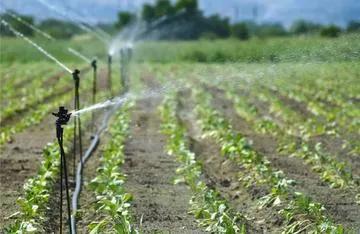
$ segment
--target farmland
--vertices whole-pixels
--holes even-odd
[[[231,233],[357,233],[360,229],[360,40],[359,34],[349,34],[334,38],[322,38],[315,36],[239,40],[191,41],[186,42],[164,41],[142,42],[134,45],[134,55],[129,66],[130,98],[114,108],[105,108],[81,114],[84,153],[108,113],[112,114],[97,148],[84,164],[83,181],[76,214],[78,233],[90,233]],[[41,233],[58,232],[59,226],[60,152],[56,141],[54,112],[61,106],[73,110],[73,78],[20,39],[1,38],[1,136],[0,140],[1,154],[1,230],[8,234],[18,231]],[[123,89],[120,77],[120,61],[114,56],[112,70],[112,95],[108,89],[109,83],[105,48],[92,37],[83,36],[72,39],[50,42],[38,40],[44,47],[72,69],[80,69],[80,108],[92,106],[92,67],[66,52],[69,46],[87,55],[98,57],[97,103],[105,101],[111,96],[123,97]],[[70,196],[75,193],[75,164],[80,163],[78,158],[74,160],[73,147],[74,124],[72,119],[64,130],[64,142],[69,172]],[[67,213],[63,209],[63,230],[67,230]]]

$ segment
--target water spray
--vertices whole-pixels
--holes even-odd
[[[130,46],[125,46],[127,47],[122,47],[120,50],[120,77],[123,90],[123,92],[128,92],[129,88],[129,84],[128,69],[130,61],[132,57],[132,47]]]
[[[91,60],[84,55],[82,54],[78,51],[74,49],[69,47],[68,50],[68,51],[78,57],[86,62],[86,63],[91,64]]]
[[[71,74],[73,74],[72,73],[71,69],[70,69],[62,63],[52,55],[37,44],[21,33],[16,30],[6,21],[2,19],[1,19],[0,23],[7,27],[13,34],[20,38],[21,38],[30,44],[42,53],[47,57],[53,61],[66,71]]]
[[[91,60],[87,57],[76,50],[71,48],[68,48],[68,51],[85,61],[86,63],[90,64],[93,69],[93,79],[92,96],[92,104],[95,104],[96,102],[97,77],[97,60],[95,59]],[[95,125],[94,118],[94,114],[93,112],[92,120],[92,124],[93,126]]]
[[[103,43],[106,45],[110,44],[109,43],[109,40],[101,34],[97,32],[90,27],[86,26],[81,20],[77,19],[75,19],[75,17],[70,15],[67,11],[59,9],[56,7],[48,3],[47,1],[43,0],[37,0],[37,2],[38,2],[47,8],[55,12],[63,17],[64,19],[69,20],[69,19],[81,29],[91,34],[92,34]]]
[[[94,105],[96,102],[97,83],[97,60],[95,59],[93,59],[91,63],[91,65],[93,69],[93,81],[92,98],[92,104]],[[95,124],[95,117],[93,112],[92,114],[92,125],[94,128]]]
[[[68,220],[69,230],[70,234],[72,233],[71,216],[70,199],[69,192],[68,177],[67,166],[64,148],[63,145],[63,125],[65,125],[69,122],[71,115],[72,114],[67,112],[69,111],[62,106],[60,106],[59,109],[58,113],[53,113],[53,115],[58,118],[57,119],[55,123],[56,127],[56,135],[58,142],[60,150],[60,206],[60,233],[62,233],[62,221],[63,191],[63,181],[65,178],[65,184],[66,196],[67,204]]]
[[[108,54],[108,66],[107,81],[109,82],[107,82],[109,93],[110,91],[110,96],[114,95],[112,93],[112,83],[111,78],[112,80],[112,73],[111,75],[112,71],[111,72],[112,64],[112,55],[110,54]]]
[[[20,17],[10,11],[6,11],[6,14],[13,18],[14,19],[28,27],[37,32],[49,40],[54,40],[54,38],[47,33],[43,31],[34,25],[32,24],[27,22]]]
[[[74,176],[75,174],[75,168],[76,160],[77,146],[76,148],[77,139],[78,137],[79,143],[80,162],[82,165],[82,158],[83,152],[82,143],[81,124],[80,114],[74,117],[74,130],[73,147],[73,151],[74,155],[73,160],[73,166]],[[73,73],[72,72],[74,83],[74,92],[75,96],[74,101],[74,109],[79,111],[80,107],[80,99],[79,94],[80,80],[80,76],[79,78],[80,71],[76,69],[75,69]]]

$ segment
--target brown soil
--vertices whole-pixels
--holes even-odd
[[[14,221],[6,218],[20,209],[16,203],[17,198],[24,194],[23,185],[28,179],[36,175],[42,160],[42,150],[47,143],[55,140],[55,136],[54,117],[48,115],[40,124],[28,128],[22,132],[14,135],[12,142],[4,145],[1,150],[0,155],[0,165],[4,168],[0,172],[0,207],[1,205],[0,214],[0,229],[2,229]],[[54,184],[53,193],[49,202],[50,210],[46,213],[45,227],[48,233],[58,230],[58,225],[59,181]],[[84,147],[84,152],[89,143],[90,135],[89,127],[84,126],[83,122],[83,130],[87,134],[83,137]],[[72,176],[72,162],[71,147],[68,154],[69,172]],[[100,79],[99,85],[105,83]],[[89,160],[90,169],[93,163]],[[86,94],[83,99],[89,99]],[[66,106],[72,106],[71,102]],[[101,73],[99,77],[104,77]]]
[[[350,134],[346,132],[340,132],[340,136],[335,136],[323,135],[315,136],[311,137],[310,142],[314,145],[319,142],[323,144],[322,145],[325,151],[329,153],[329,156],[333,156],[337,158],[338,161],[342,162],[342,161],[346,162],[351,169],[353,174],[360,179],[360,164],[359,155],[350,154],[348,149],[343,149],[342,147],[344,139],[349,140],[356,143],[356,140],[359,136],[355,134]],[[270,91],[274,94],[273,95],[277,96],[283,104],[296,112],[304,119],[310,118],[325,122],[324,117],[319,117],[315,116],[309,111],[308,111],[305,103],[286,97],[273,90]],[[260,103],[258,100],[256,104]],[[266,111],[269,108],[265,108]],[[267,87],[263,87],[264,89]]]
[[[40,105],[44,103],[52,102],[53,100],[57,99],[62,96],[69,92],[73,89],[73,85],[68,85],[54,93],[50,94],[46,96],[42,99],[37,101],[22,108],[17,110],[13,115],[6,117],[8,118],[1,119],[0,126],[4,127],[4,126],[12,124],[16,122],[25,115],[29,112],[35,109]],[[51,83],[57,82],[64,74],[64,72],[59,73],[52,76],[47,80],[48,84],[43,84],[46,85],[52,85]],[[82,73],[85,74],[91,69],[87,68],[86,68],[82,70]]]
[[[346,163],[346,168],[350,169],[354,177],[355,181],[360,181],[360,161],[358,155],[350,154],[349,149],[342,149],[343,141],[343,136],[338,136],[321,135],[317,136],[310,137],[310,144],[313,148],[317,143],[321,143],[325,153],[334,158],[338,161]],[[280,118],[270,113],[268,104],[264,102],[254,98],[253,97],[250,101],[251,104],[256,106],[262,116],[271,116],[274,122],[280,125],[285,125]],[[299,103],[294,100],[286,101],[283,100],[284,104],[287,105],[305,118],[316,118],[310,113],[305,114],[301,109],[305,108],[303,103]],[[245,98],[249,98],[246,95],[246,91],[244,92],[242,91],[237,94]],[[351,136],[350,138],[356,139],[356,136]],[[222,92],[221,90],[217,90],[217,92]],[[300,109],[296,109],[297,105]],[[304,106],[300,108],[299,106]],[[273,95],[277,95],[276,93]]]
[[[127,191],[134,195],[134,199],[131,211],[133,211],[134,222],[141,232],[148,233],[203,233],[197,227],[194,217],[188,213],[188,203],[190,199],[190,191],[184,184],[178,185],[173,185],[172,181],[175,176],[175,171],[178,165],[175,163],[175,159],[164,152],[166,141],[165,136],[159,132],[161,122],[156,108],[160,100],[152,98],[138,101],[136,106],[132,113],[132,122],[130,130],[130,137],[125,146],[126,159],[123,170],[127,177],[125,185]]]
[[[248,220],[246,227],[248,233],[277,233],[281,232],[282,219],[275,210],[265,208],[263,209],[258,209],[258,199],[266,194],[267,188],[263,187],[253,187],[245,188],[239,181],[238,173],[244,169],[230,160],[222,156],[219,145],[211,140],[201,138],[201,131],[196,124],[196,119],[192,112],[194,106],[189,98],[180,98],[180,110],[179,115],[188,132],[190,141],[190,148],[196,155],[197,160],[202,162],[203,167],[202,171],[209,187],[216,189],[229,203],[233,210],[245,216]],[[184,94],[179,97],[187,97],[192,96],[189,94]]]
[[[264,155],[270,160],[272,167],[284,171],[288,178],[293,179],[297,182],[295,189],[308,195],[318,202],[321,202],[327,209],[328,215],[337,223],[343,224],[346,228],[350,228],[356,230],[360,229],[360,210],[358,205],[354,202],[355,200],[356,191],[349,189],[331,189],[328,185],[321,181],[318,175],[311,171],[310,166],[306,165],[301,159],[279,155],[276,150],[277,144],[276,139],[269,135],[263,134],[258,134],[241,118],[236,114],[233,107],[233,103],[224,98],[223,91],[213,89],[211,90],[215,98],[213,103],[214,107],[230,121],[235,130],[241,133],[251,141],[255,150]]]
[[[33,126],[21,133],[17,134],[13,137],[14,141],[10,144],[6,144],[1,151],[0,156],[0,164],[2,168],[0,171],[0,195],[1,219],[0,226],[3,227],[12,222],[5,218],[19,210],[16,204],[16,199],[23,194],[23,186],[26,180],[36,174],[41,162],[42,150],[47,143],[55,139],[54,120],[53,118],[49,116],[38,126]]]

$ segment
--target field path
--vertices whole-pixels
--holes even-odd
[[[126,191],[132,193],[134,198],[132,209],[135,223],[141,232],[146,233],[153,233],[158,231],[162,233],[203,233],[197,229],[197,225],[192,215],[188,214],[188,205],[190,198],[190,191],[184,184],[178,185],[173,185],[172,181],[174,177],[177,166],[173,158],[164,152],[166,141],[165,136],[159,132],[161,123],[157,107],[160,103],[160,99],[150,99],[138,101],[132,113],[132,121],[130,129],[130,137],[125,146],[126,161],[123,168],[124,173],[128,175],[125,185]]]

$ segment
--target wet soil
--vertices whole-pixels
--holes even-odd
[[[135,224],[140,231],[144,233],[203,233],[197,227],[194,217],[188,213],[189,202],[191,194],[185,184],[173,185],[173,180],[175,176],[175,171],[178,165],[173,157],[166,154],[165,149],[166,140],[164,135],[159,132],[161,122],[157,111],[157,107],[160,103],[160,99],[150,98],[145,100],[139,100],[136,104],[135,108],[132,112],[132,121],[130,129],[130,137],[125,145],[125,150],[126,160],[122,171],[128,176],[124,188],[134,196],[133,204],[131,209]]]

